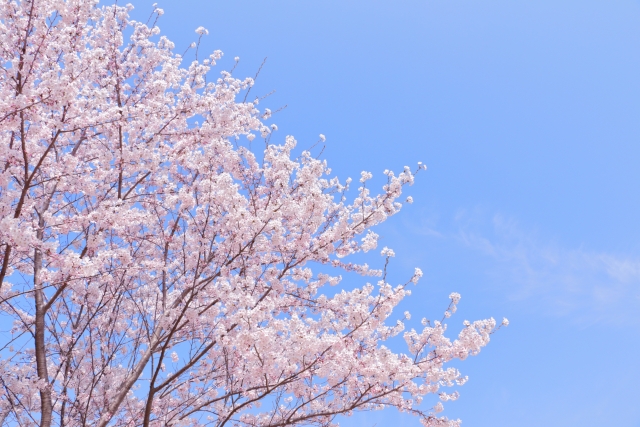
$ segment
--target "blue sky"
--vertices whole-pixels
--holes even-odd
[[[446,406],[446,415],[463,419],[464,427],[640,426],[640,226],[640,143],[640,2],[631,0],[591,0],[481,1],[446,0],[348,1],[271,0],[267,1],[167,0],[158,3],[166,11],[159,24],[180,52],[196,39],[195,28],[201,25],[210,29],[201,49],[226,52],[220,68],[231,68],[234,56],[241,57],[235,76],[253,76],[265,57],[269,57],[251,94],[275,92],[261,103],[262,108],[288,107],[274,116],[281,137],[295,135],[301,147],[311,146],[322,132],[327,136],[326,158],[336,174],[344,178],[369,170],[381,180],[382,171],[425,162],[430,168],[409,191],[416,202],[377,230],[396,254],[391,280],[404,281],[418,265],[426,275],[399,312],[410,310],[415,318],[438,316],[446,305],[449,292],[458,291],[463,297],[458,313],[451,319],[454,331],[466,319],[508,316],[512,325],[500,332],[482,354],[459,365],[470,381],[460,389],[461,399]],[[342,423],[346,426],[419,426],[417,421],[389,411],[356,415]],[[153,1],[135,1],[135,16],[146,20]]]

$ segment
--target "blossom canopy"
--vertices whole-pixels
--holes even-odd
[[[297,149],[294,137],[277,137],[278,126],[266,123],[273,114],[242,98],[255,82],[223,72],[213,79],[211,70],[222,55],[221,51],[188,63],[154,24],[163,11],[154,5],[154,17],[146,24],[129,19],[130,6],[101,6],[88,0],[12,0],[0,4],[0,322],[11,325],[10,333],[0,337],[0,420],[9,425],[36,426],[252,426],[335,425],[336,417],[357,411],[393,407],[419,416],[425,426],[456,425],[460,422],[440,416],[441,402],[426,409],[422,398],[434,393],[443,401],[457,398],[457,392],[445,393],[441,387],[462,384],[466,379],[446,362],[478,353],[497,326],[493,319],[466,323],[456,341],[446,339],[444,322],[425,322],[423,329],[404,332],[408,354],[395,353],[382,343],[405,331],[403,322],[388,322],[394,307],[411,292],[406,287],[423,276],[419,268],[404,284],[393,286],[386,282],[386,271],[349,261],[349,255],[376,249],[378,235],[370,229],[400,211],[402,187],[412,184],[422,165],[395,173],[386,171],[386,183],[378,195],[367,187],[373,174],[363,171],[358,189],[351,195],[348,182],[331,176],[326,162]],[[340,283],[343,270],[363,276],[363,285],[350,291],[325,288]],[[446,316],[454,312],[460,296],[452,293]],[[209,32],[202,26],[195,31],[200,38]],[[394,251],[386,248],[382,251],[388,262]],[[265,144],[250,144],[259,134]]]

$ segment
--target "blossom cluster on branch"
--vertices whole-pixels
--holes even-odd
[[[163,12],[158,7],[147,24],[130,20],[130,6],[99,6],[95,0],[10,0],[0,3],[0,323],[11,329],[0,334],[0,423],[24,426],[253,426],[334,425],[337,416],[390,406],[419,416],[425,426],[459,425],[438,414],[441,404],[424,409],[423,397],[437,393],[444,402],[458,396],[440,389],[465,382],[458,371],[444,364],[479,352],[497,326],[493,319],[466,323],[457,340],[446,339],[444,323],[425,324],[422,331],[405,332],[408,354],[394,353],[382,343],[404,331],[403,323],[387,324],[394,308],[409,292],[405,287],[423,276],[419,268],[405,284],[393,286],[386,282],[386,271],[347,261],[349,255],[376,249],[378,235],[370,229],[399,211],[403,186],[412,184],[421,166],[395,174],[386,170],[386,183],[378,195],[366,186],[372,174],[363,171],[359,189],[350,197],[349,184],[331,176],[327,164],[307,151],[297,152],[294,137],[271,138],[278,126],[265,124],[272,112],[258,110],[257,103],[238,100],[254,83],[252,79],[236,79],[228,71],[213,79],[211,71],[222,52],[188,63],[160,33],[155,21]],[[338,285],[343,270],[378,279],[351,291],[323,292],[327,285]],[[454,293],[447,313],[452,313],[459,297]],[[387,262],[394,252],[385,247]],[[260,135],[265,143],[250,142]],[[208,31],[199,27],[198,38]]]

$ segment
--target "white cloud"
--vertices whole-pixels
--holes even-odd
[[[593,251],[580,248],[568,248],[548,240],[541,239],[535,231],[526,231],[514,220],[495,215],[489,223],[480,214],[461,211],[453,218],[457,231],[449,233],[439,232],[430,226],[427,234],[442,236],[456,241],[488,258],[487,272],[492,275],[495,282],[504,284],[504,289],[511,300],[525,302],[527,307],[553,315],[570,316],[580,322],[640,322],[640,256]]]

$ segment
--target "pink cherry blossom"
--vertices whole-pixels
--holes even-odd
[[[386,248],[370,262],[385,265],[381,271],[350,261],[350,255],[376,249],[378,236],[371,229],[399,211],[403,186],[412,184],[417,171],[386,172],[384,188],[375,195],[366,185],[373,175],[363,171],[360,188],[353,194],[348,191],[349,181],[331,177],[327,163],[307,151],[297,151],[294,137],[277,138],[277,126],[266,124],[272,112],[257,110],[257,101],[241,102],[253,79],[238,79],[223,71],[215,78],[212,68],[223,54],[217,50],[204,60],[189,62],[173,52],[174,45],[154,25],[129,20],[130,6],[99,6],[96,0],[12,0],[0,4],[0,320],[12,329],[0,338],[0,424],[36,426],[238,426],[333,425],[336,415],[392,407],[419,416],[425,426],[460,425],[440,415],[442,402],[430,408],[421,403],[427,394],[448,402],[459,395],[441,390],[467,380],[446,362],[477,354],[497,328],[495,319],[467,322],[456,340],[448,339],[443,322],[425,322],[422,330],[405,331],[404,323],[391,320],[394,308],[409,294],[408,283],[417,283],[423,272],[417,268],[404,284],[393,286],[385,281],[387,265],[394,252]],[[339,284],[344,270],[362,275],[362,285],[350,291],[327,288]],[[403,333],[408,354],[391,352],[384,342]],[[454,312],[460,296],[452,294],[446,317]],[[258,133],[265,137],[265,144],[250,144]],[[201,36],[208,33],[202,26],[195,31]]]

